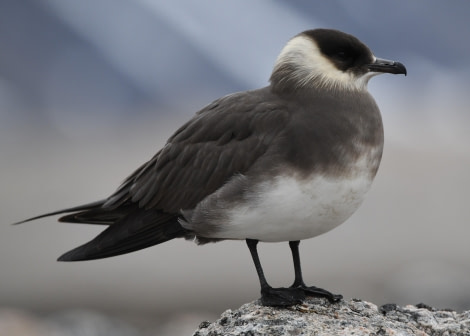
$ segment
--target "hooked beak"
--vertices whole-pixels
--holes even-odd
[[[376,58],[375,62],[372,63],[367,65],[367,68],[372,72],[385,73],[398,74],[402,74],[407,75],[407,71],[405,67],[402,63],[388,60],[384,59]]]

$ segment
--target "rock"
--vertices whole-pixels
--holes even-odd
[[[276,336],[287,335],[359,335],[375,336],[396,335],[405,336],[409,335],[470,336],[470,311],[459,313],[448,310],[438,310],[422,304],[401,307],[394,304],[383,305],[379,308],[371,303],[355,299],[332,304],[325,299],[319,298],[309,298],[302,304],[286,308],[277,308],[261,306],[258,301],[246,304],[235,310],[226,310],[215,323],[203,322],[192,336],[212,336],[241,335],[245,336],[266,335]]]

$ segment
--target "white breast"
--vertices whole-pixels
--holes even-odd
[[[269,242],[300,240],[313,237],[326,232],[341,224],[354,213],[363,201],[365,193],[369,190],[372,180],[371,174],[364,174],[353,177],[337,178],[330,178],[322,176],[316,176],[307,180],[299,180],[291,176],[281,176],[268,183],[261,184],[251,196],[251,201],[237,207],[230,211],[227,223],[220,230],[217,235],[224,238],[239,239],[251,238]]]

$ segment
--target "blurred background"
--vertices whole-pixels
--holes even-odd
[[[9,224],[38,214],[101,199],[111,194],[123,179],[160,149],[174,130],[210,101],[228,93],[266,86],[277,55],[289,38],[304,30],[321,27],[339,29],[357,36],[379,57],[397,60],[407,65],[408,77],[385,75],[371,79],[369,87],[382,111],[387,141],[381,169],[361,209],[345,224],[327,234],[301,243],[301,254],[306,281],[345,296],[364,299],[379,305],[392,302],[403,305],[422,302],[439,308],[470,309],[470,203],[470,115],[469,110],[470,2],[414,1],[244,1],[70,0],[0,0],[0,329],[10,334],[41,335],[54,329],[55,335],[69,335],[65,325],[80,331],[94,321],[104,335],[188,335],[203,320],[213,320],[225,310],[259,298],[259,283],[249,253],[243,242],[225,242],[198,247],[181,239],[120,257],[88,262],[56,263],[57,256],[95,237],[103,227],[57,223],[53,217],[15,227]],[[276,286],[288,286],[294,279],[288,244],[260,244],[260,255],[269,281]]]

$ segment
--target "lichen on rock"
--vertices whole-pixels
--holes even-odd
[[[203,322],[192,336],[213,336],[242,335],[246,336],[265,335],[277,336],[286,335],[362,335],[373,336],[398,335],[402,336],[415,335],[445,335],[470,336],[470,311],[459,313],[448,310],[438,310],[422,304],[401,307],[394,304],[388,304],[380,307],[365,301],[354,299],[347,301],[343,300],[337,303],[329,303],[326,299],[318,298],[309,298],[302,304],[286,308],[264,307],[257,301],[246,304],[235,310],[226,310],[215,323]]]

